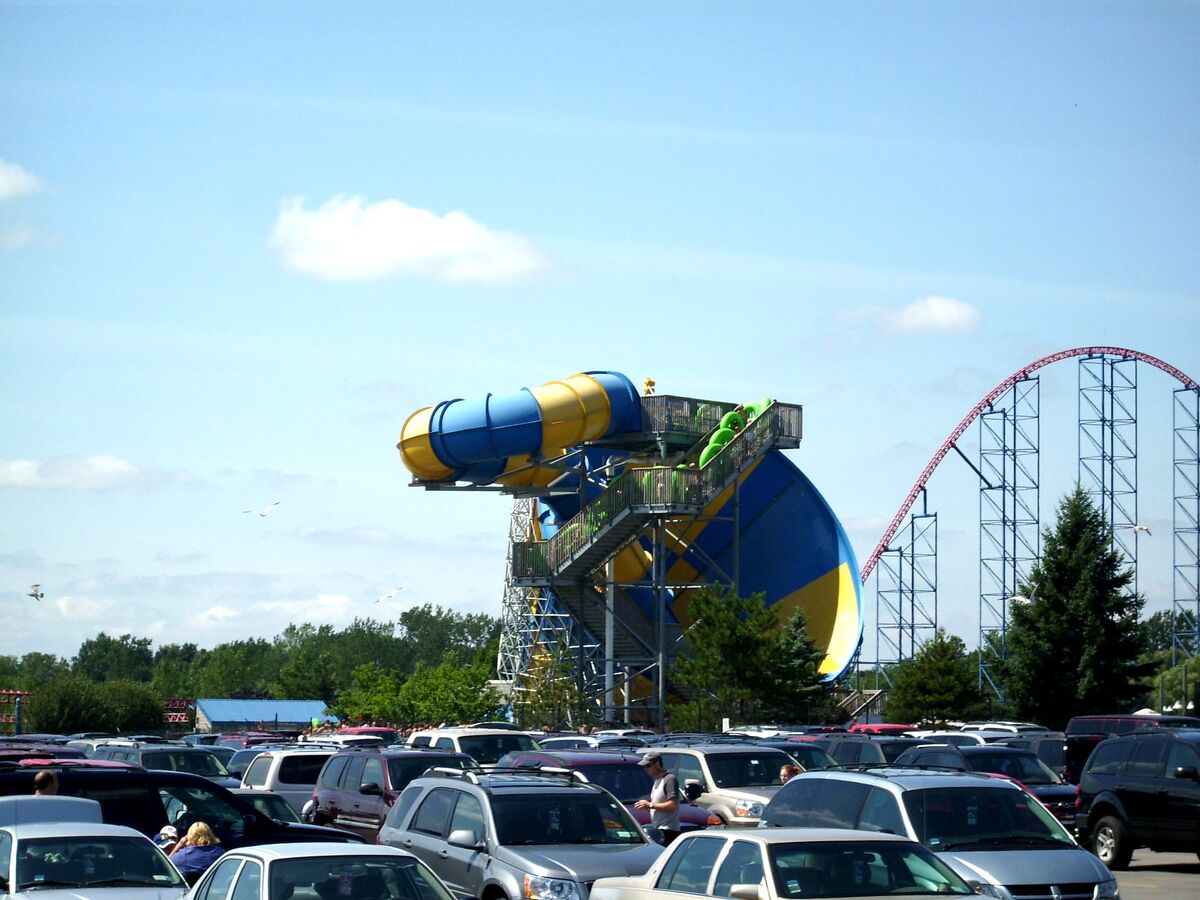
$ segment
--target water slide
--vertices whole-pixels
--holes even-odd
[[[757,458],[733,483],[709,500],[701,517],[681,522],[668,543],[666,564],[669,582],[722,581],[720,573],[737,573],[741,594],[764,593],[768,605],[779,605],[786,620],[796,608],[804,611],[811,637],[825,655],[820,670],[826,680],[838,679],[848,666],[862,635],[861,599],[854,552],[836,516],[808,478],[779,450],[770,449]],[[563,486],[562,471],[535,463],[533,457],[550,458],[603,438],[607,449],[587,447],[588,468],[594,471],[609,463],[636,466],[639,462],[619,447],[619,435],[643,433],[641,398],[629,378],[615,372],[588,372],[508,394],[449,400],[416,411],[405,420],[397,446],[403,463],[419,483],[459,482],[527,487]],[[539,538],[547,538],[580,509],[578,495],[539,498]],[[647,581],[648,548],[635,543],[619,556],[618,582]],[[669,610],[681,626],[690,625],[687,590],[673,593]],[[627,591],[653,622],[653,592],[634,588]],[[704,441],[732,439],[715,432]],[[762,405],[746,404],[755,413]],[[710,459],[717,451],[704,447]]]

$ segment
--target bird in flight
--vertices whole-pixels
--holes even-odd
[[[1146,533],[1147,535],[1151,535],[1151,531],[1149,527],[1141,524],[1134,524],[1134,525],[1125,526],[1130,528],[1135,535],[1139,533]]]
[[[36,601],[40,602],[44,595],[40,588],[40,584],[33,584],[27,595],[33,597]]]
[[[398,594],[403,588],[399,586],[398,588],[394,588],[384,593],[377,598],[375,602],[378,603],[390,599]]]
[[[243,510],[244,513],[252,513],[257,512],[260,517],[265,517],[269,515],[273,508],[279,505],[280,501],[275,501],[259,511],[250,509]]]

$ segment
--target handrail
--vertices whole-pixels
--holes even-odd
[[[774,402],[740,432],[703,469],[657,466],[627,470],[609,483],[605,491],[562,526],[549,541],[513,542],[513,574],[550,577],[630,508],[637,506],[663,507],[682,506],[702,507],[737,475],[748,461],[758,457],[778,439],[802,437],[802,406]]]

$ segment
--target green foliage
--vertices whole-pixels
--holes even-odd
[[[463,666],[448,660],[435,668],[418,670],[404,682],[399,691],[398,700],[399,721],[464,723],[494,717],[501,704],[501,699],[495,689],[488,684],[490,673],[485,667]]]
[[[1146,687],[1140,681],[1148,673],[1137,663],[1145,645],[1145,631],[1138,621],[1144,600],[1130,590],[1134,575],[1112,543],[1110,527],[1084,491],[1078,487],[1060,503],[1056,527],[1043,533],[1043,556],[1021,591],[1033,602],[1012,605],[1007,636],[1007,656],[1001,668],[1007,697],[1016,715],[1055,728],[1061,728],[1074,715],[1132,710]]]
[[[912,659],[904,661],[891,669],[891,687],[887,696],[885,715],[886,721],[942,723],[952,720],[964,720],[982,716],[984,708],[977,687],[977,666],[968,653],[963,641],[939,628],[932,639],[926,642]]]
[[[154,656],[154,666],[151,684],[156,694],[161,697],[195,697],[195,693],[191,688],[191,667],[200,650],[194,643],[163,645],[156,650]]]
[[[159,732],[164,729],[164,708],[160,698],[150,686],[129,680],[109,680],[99,685],[100,703],[104,716],[102,729],[119,733]],[[72,731],[84,730],[79,728]]]
[[[564,641],[553,646],[545,647],[531,658],[521,689],[513,699],[514,719],[524,727],[532,729],[548,726],[552,730],[564,727],[574,719],[578,722],[581,712],[582,701],[575,672],[575,663]]]
[[[135,638],[128,633],[114,639],[102,632],[97,637],[83,642],[73,662],[72,668],[75,673],[97,682],[122,679],[143,682],[149,682],[153,672],[154,660],[150,638]]]
[[[248,698],[269,696],[269,690],[282,666],[282,656],[271,642],[260,639],[249,639],[219,645],[211,650],[201,650],[192,663],[192,683],[196,697],[221,698]]]
[[[395,674],[374,663],[368,663],[358,667],[352,672],[352,684],[340,692],[337,702],[330,707],[332,712],[341,718],[362,721],[404,722],[398,702],[400,683]]]
[[[106,705],[103,700],[99,685],[87,678],[77,674],[65,673],[42,685],[29,697],[25,706],[26,725],[25,730],[47,733],[67,734],[85,730],[108,730]],[[159,716],[161,721],[162,712],[160,707]]]
[[[774,671],[769,672],[767,689],[762,698],[763,720],[784,723],[807,723],[828,720],[828,707],[833,706],[830,692],[821,679],[819,668],[824,656],[811,639],[803,611],[797,608],[778,638]],[[819,719],[813,719],[817,710],[823,711]]]

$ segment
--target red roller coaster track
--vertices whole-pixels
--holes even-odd
[[[1116,356],[1148,363],[1174,377],[1188,389],[1197,389],[1197,382],[1178,369],[1155,357],[1138,351],[1112,346],[1090,346],[1058,351],[1024,366],[1002,381],[977,403],[959,423],[940,446],[910,490],[861,571],[860,580],[864,584],[881,556],[887,549],[905,517],[937,467],[975,419],[1016,383],[1026,378],[1034,371],[1064,359],[1083,356]]]

